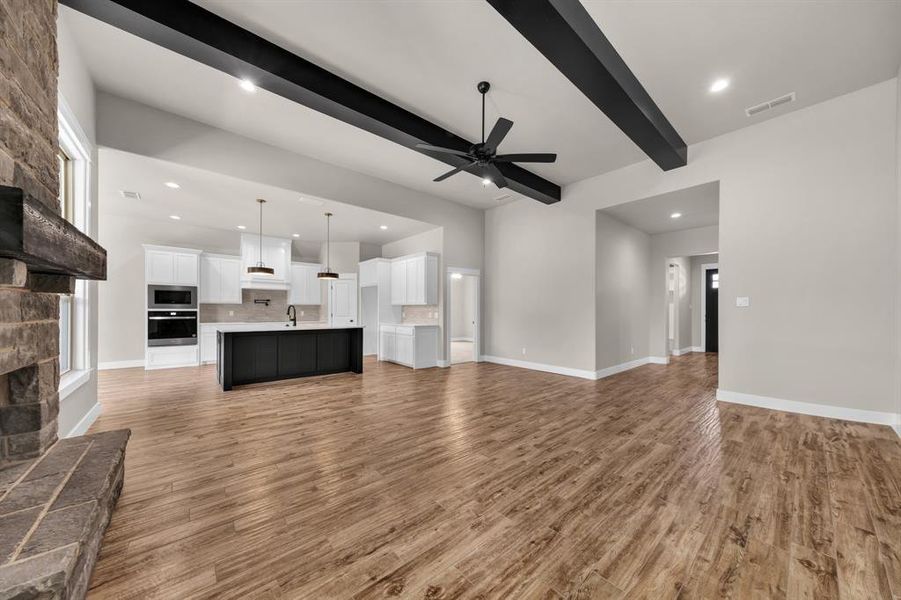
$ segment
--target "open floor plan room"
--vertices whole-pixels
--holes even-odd
[[[715,402],[716,356],[693,354],[595,382],[489,364],[469,364],[458,369],[417,371],[368,359],[364,378],[342,375],[223,393],[210,376],[210,367],[164,371],[115,371],[102,374],[99,397],[112,405],[96,422],[95,429],[132,428],[124,492],[108,531],[92,583],[92,598],[202,597],[207,598],[657,598],[675,595],[685,598],[890,598],[890,583],[898,585],[901,530],[897,502],[901,471],[901,448],[887,428]]]
[[[901,0],[471,0],[461,1],[359,0],[0,0],[0,599],[31,600],[595,600],[901,600]]]

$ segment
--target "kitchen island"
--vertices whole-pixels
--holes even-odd
[[[222,325],[217,328],[217,369],[218,381],[224,391],[231,390],[232,386],[343,372],[362,373],[362,327],[341,326],[335,327],[319,323],[303,323],[296,325],[277,323],[251,324]]]

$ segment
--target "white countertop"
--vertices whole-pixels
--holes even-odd
[[[236,332],[258,332],[281,331],[314,330],[343,329],[348,329],[361,328],[358,326],[341,326],[335,327],[331,326],[327,323],[313,322],[300,322],[295,326],[291,326],[291,324],[286,322],[261,322],[259,323],[222,323],[216,324],[216,330],[223,333]],[[208,322],[203,325],[210,325]]]
[[[400,323],[394,323],[380,322],[380,326],[391,326],[414,327],[437,327],[440,326],[436,323],[410,323],[406,322]]]

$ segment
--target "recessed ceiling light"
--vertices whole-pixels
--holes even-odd
[[[255,92],[257,88],[255,84],[247,79],[243,79],[240,83],[240,87],[244,90],[248,92]]]
[[[675,212],[670,215],[670,217],[673,219],[677,219],[681,217],[682,215],[683,214],[679,212]]]
[[[486,177],[487,178],[483,178],[482,183],[483,186],[489,186],[492,182],[492,180],[491,179]]]
[[[380,225],[380,229],[383,230],[387,230],[388,228],[388,226],[386,225]]]
[[[246,226],[244,225],[237,225],[236,227],[240,230],[245,230],[246,228]]]
[[[178,183],[169,181],[165,183],[166,186],[173,189],[178,189],[181,187]]]
[[[323,206],[323,201],[311,198],[299,197],[298,202],[309,205],[314,206]]]
[[[181,218],[180,216],[176,215],[170,215],[170,219],[176,220],[180,220]]]
[[[722,78],[714,81],[710,87],[710,91],[715,93],[720,92],[724,90],[729,87],[730,83],[729,79]]]
[[[297,238],[301,237],[300,236],[300,235],[301,234],[296,233],[292,234],[292,237]]]

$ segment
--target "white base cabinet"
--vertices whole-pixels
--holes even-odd
[[[199,355],[199,348],[196,344],[189,346],[173,346],[151,347],[146,348],[145,363],[145,370],[180,367],[197,366]]]
[[[438,326],[432,325],[404,325],[382,324],[379,328],[379,360],[393,362],[416,369],[433,367],[437,366],[438,336]]]
[[[217,362],[217,330],[218,324],[200,324],[200,362],[203,364],[213,363]]]

